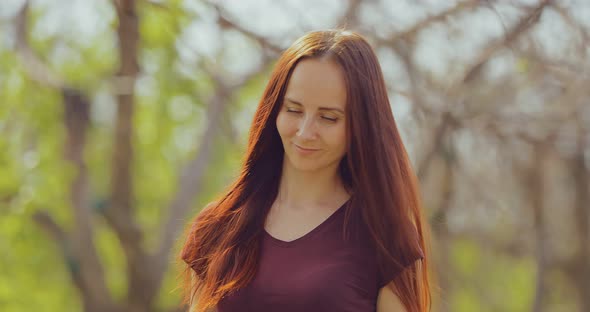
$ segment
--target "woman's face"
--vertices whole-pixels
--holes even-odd
[[[276,125],[284,147],[286,161],[297,170],[308,171],[315,171],[330,168],[337,169],[340,161],[345,155],[347,146],[346,137],[346,91],[344,75],[340,66],[332,60],[312,59],[303,59],[298,63],[291,76],[279,114],[276,121]]]

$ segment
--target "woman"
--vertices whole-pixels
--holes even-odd
[[[426,228],[423,222],[417,183],[393,117],[380,66],[372,48],[360,35],[347,31],[331,30],[307,33],[282,54],[271,76],[254,117],[241,174],[219,200],[205,208],[191,225],[180,258],[188,264],[185,273],[185,298],[195,311],[393,311],[422,312],[430,309]]]

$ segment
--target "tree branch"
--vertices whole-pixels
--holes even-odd
[[[284,48],[271,42],[267,39],[249,30],[226,17],[227,13],[223,9],[221,6],[215,3],[209,2],[214,8],[218,14],[218,22],[223,29],[231,28],[236,30],[249,37],[256,41],[263,49],[271,52],[275,54],[281,53]]]
[[[73,282],[80,290],[83,303],[86,311],[93,311],[112,306],[112,299],[106,285],[103,268],[98,256],[94,243],[92,218],[88,204],[88,175],[84,155],[86,136],[89,121],[90,103],[87,97],[80,91],[70,87],[42,61],[31,48],[28,41],[27,29],[30,6],[29,1],[25,1],[15,18],[16,38],[16,52],[23,63],[25,69],[30,78],[42,85],[61,91],[64,108],[63,120],[66,132],[66,141],[64,147],[64,157],[68,163],[72,165],[75,173],[70,184],[70,205],[75,222],[71,234],[67,235],[53,220],[47,213],[38,213],[34,215],[34,220],[50,233],[59,244],[71,273]]]
[[[423,180],[426,176],[427,173],[434,158],[438,153],[443,145],[444,139],[448,134],[449,130],[454,127],[453,123],[453,119],[450,113],[446,113],[442,116],[442,120],[434,132],[433,138],[428,151],[425,156],[420,162],[417,167],[417,175],[419,180]]]
[[[587,204],[590,200],[590,180],[588,167],[586,165],[585,155],[586,143],[585,143],[587,135],[580,125],[578,128],[578,149],[576,154],[570,162],[570,171],[574,180],[576,192],[574,206],[575,212],[576,236],[578,239],[576,258],[576,273],[573,277],[579,293],[581,309],[587,311],[590,307],[590,269],[588,266],[590,259],[590,211]]]
[[[126,255],[128,281],[127,304],[126,311],[144,311],[150,307],[155,298],[144,291],[152,283],[151,278],[153,273],[150,262],[145,251],[142,247],[142,233],[139,226],[134,218],[134,191],[132,173],[133,149],[132,144],[133,138],[134,86],[139,69],[137,57],[139,34],[135,0],[121,0],[115,2],[118,19],[117,35],[118,41],[119,67],[117,75],[119,80],[123,79],[129,87],[126,92],[117,93],[117,109],[111,169],[111,196],[110,205],[105,211],[105,218],[116,234]]]
[[[555,9],[558,14],[562,17],[568,26],[572,28],[573,30],[577,30],[581,36],[582,42],[578,50],[582,58],[584,57],[585,48],[590,45],[590,34],[586,28],[582,25],[578,24],[567,9],[560,5],[556,3],[551,3],[553,9]]]
[[[419,32],[437,22],[445,21],[449,17],[455,15],[468,9],[474,8],[478,6],[480,2],[473,0],[468,0],[466,1],[458,2],[457,4],[443,11],[436,14],[430,16],[416,23],[404,31],[393,33],[391,37],[384,39],[377,39],[378,45],[392,46],[397,40],[402,39],[410,41],[413,41],[413,39]]]
[[[85,298],[87,291],[87,286],[85,280],[82,275],[82,271],[80,269],[80,260],[72,250],[66,233],[46,211],[38,211],[33,214],[32,219],[36,223],[56,242],[64,258],[64,262],[67,266],[71,278],[74,284]]]
[[[32,218],[34,222],[35,222],[55,240],[64,255],[70,253],[67,249],[67,235],[64,231],[47,212],[43,211],[38,211],[33,214]]]
[[[47,213],[38,212],[34,216],[34,220],[40,225],[57,241],[64,256],[64,260],[68,267],[73,281],[80,291],[86,311],[98,311],[113,304],[104,279],[104,272],[94,244],[92,217],[88,205],[88,180],[86,166],[83,156],[85,144],[85,135],[89,119],[89,103],[85,96],[75,90],[63,90],[64,120],[66,132],[66,142],[64,148],[64,157],[75,168],[75,174],[70,186],[70,204],[74,218],[73,230],[69,236],[59,227]]]
[[[533,164],[527,177],[528,194],[532,201],[533,218],[534,222],[535,246],[535,256],[537,267],[537,271],[535,289],[535,294],[532,311],[536,312],[541,311],[543,300],[546,296],[547,288],[547,258],[548,252],[545,238],[546,226],[546,221],[544,215],[544,198],[545,164],[544,154],[546,154],[545,145],[539,143],[534,146],[535,148]]]
[[[155,278],[156,282],[155,286],[159,287],[167,267],[170,254],[177,238],[184,226],[186,216],[195,198],[202,186],[207,167],[211,160],[215,141],[223,129],[224,114],[231,102],[231,96],[248,81],[258,74],[260,70],[254,70],[243,77],[236,83],[229,85],[215,72],[205,66],[204,70],[208,71],[218,87],[209,102],[207,113],[207,125],[196,154],[180,172],[178,182],[178,189],[167,209],[169,218],[162,225],[160,232],[161,237],[158,251],[155,256],[155,260],[158,274]],[[268,58],[264,58],[264,63],[268,62]]]
[[[64,121],[66,132],[65,159],[75,167],[75,174],[70,186],[70,199],[72,211],[74,218],[74,229],[70,240],[74,245],[74,253],[79,261],[84,285],[83,289],[88,293],[83,293],[87,301],[93,305],[99,302],[109,303],[111,299],[104,278],[104,271],[95,247],[92,217],[88,203],[88,174],[84,154],[86,139],[86,132],[89,124],[90,104],[88,99],[80,91],[67,89],[62,92],[64,105]]]
[[[43,62],[30,46],[28,42],[28,17],[30,5],[30,2],[27,0],[18,12],[14,20],[15,30],[15,39],[16,53],[29,77],[33,80],[42,85],[58,89],[62,89],[67,87],[65,81]]]
[[[505,34],[504,38],[500,40],[496,40],[490,43],[479,55],[474,63],[470,65],[457,86],[454,90],[456,92],[458,87],[474,79],[480,72],[483,67],[492,57],[496,53],[503,47],[511,45],[520,35],[533,27],[539,20],[544,8],[553,0],[543,0],[535,7],[523,18],[519,22],[515,24],[509,32]]]
[[[349,0],[348,3],[346,11],[344,13],[337,24],[337,26],[339,26],[347,28],[355,28],[358,23],[358,11],[360,6],[362,2],[361,0]]]
[[[73,283],[80,292],[82,296],[82,302],[84,307],[84,311],[93,312],[111,311],[116,312],[118,311],[113,302],[108,298],[99,298],[91,296],[95,291],[96,285],[88,282],[88,278],[85,274],[85,270],[83,269],[84,263],[72,247],[72,240],[75,236],[69,234],[64,231],[46,211],[38,211],[33,214],[32,219],[36,223],[56,242],[61,252]],[[101,281],[90,281],[99,283]]]

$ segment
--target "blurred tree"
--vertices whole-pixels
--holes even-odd
[[[30,20],[30,3],[26,1],[15,17],[15,50],[22,69],[10,68],[11,79],[26,79],[26,84],[5,86],[9,93],[37,90],[52,95],[37,102],[27,94],[18,94],[6,99],[11,105],[3,116],[8,116],[16,110],[18,120],[25,122],[2,128],[16,141],[23,132],[24,146],[10,146],[15,155],[5,160],[12,162],[2,167],[8,170],[19,167],[14,163],[22,150],[37,156],[44,144],[53,143],[45,156],[25,169],[34,169],[39,162],[62,167],[53,173],[59,186],[68,186],[59,192],[66,197],[60,201],[44,196],[36,185],[24,184],[33,188],[35,201],[27,212],[56,243],[60,250],[73,284],[78,291],[84,311],[152,311],[166,306],[175,308],[177,301],[159,297],[165,277],[173,260],[173,247],[196,200],[203,201],[215,186],[227,181],[228,176],[216,173],[220,166],[235,166],[238,158],[231,156],[234,144],[220,137],[223,131],[235,137],[232,123],[227,114],[243,102],[252,100],[253,92],[241,99],[232,98],[238,91],[253,88],[248,82],[265,69],[266,57],[261,65],[230,79],[204,60],[196,78],[179,75],[176,68],[181,61],[175,46],[182,31],[191,17],[180,8],[180,3],[169,2],[165,8],[145,1],[141,6],[131,0],[113,2],[115,34],[116,43],[91,43],[88,50],[69,42],[65,48],[69,50],[77,49],[76,58],[84,58],[77,65],[66,63],[59,67],[43,58],[64,38],[43,38],[50,42],[31,44],[30,26],[36,27],[40,20]],[[43,138],[44,130],[25,123],[31,107],[20,110],[18,103],[34,103],[45,114],[54,108],[46,122],[53,129]],[[3,193],[10,196],[18,191],[18,173],[48,178],[43,171],[29,172],[15,172]],[[143,97],[135,92],[140,78],[158,81],[155,89],[143,90]],[[12,303],[12,309],[27,307],[34,311],[44,301]],[[103,44],[115,48],[102,58],[94,59],[97,47]],[[117,108],[111,112],[105,111],[105,104],[93,108],[93,102],[105,98]],[[60,267],[54,263],[31,275],[41,275],[48,267]],[[53,306],[68,306],[66,297]],[[118,249],[112,243],[113,233],[119,243]],[[152,231],[158,234],[145,238],[144,233]],[[144,64],[149,72],[142,73],[140,64]],[[56,213],[61,213],[62,221],[56,221]],[[62,149],[63,161],[56,158]],[[109,125],[109,113],[115,120]],[[32,122],[40,119],[35,116],[31,116]],[[167,301],[165,305],[157,300]]]
[[[590,311],[590,249],[589,212],[590,107],[587,103],[590,67],[589,5],[579,1],[461,1],[429,2],[397,1],[296,2],[141,1],[119,0],[87,5],[96,11],[83,16],[54,14],[71,8],[68,1],[26,3],[0,31],[9,44],[0,50],[0,149],[0,206],[0,253],[0,310],[102,310],[148,311],[176,309],[174,270],[170,270],[175,240],[197,206],[201,207],[235,174],[248,122],[263,87],[272,58],[302,32],[314,29],[343,26],[364,33],[373,44],[383,65],[395,113],[422,184],[426,208],[434,230],[435,267],[439,284],[435,287],[436,311]],[[42,233],[27,223],[32,218],[54,239],[62,257],[58,258]],[[53,31],[48,20],[68,17],[67,28]],[[74,290],[81,294],[79,303],[72,303]],[[99,28],[88,36],[87,27]],[[74,287],[64,280],[68,273]]]

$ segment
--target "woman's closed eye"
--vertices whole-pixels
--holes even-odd
[[[331,122],[335,122],[339,119],[337,118],[335,118],[326,116],[322,116],[321,118],[327,121]]]
[[[338,119],[337,117],[327,116],[324,115],[320,116],[321,119],[331,123],[335,123]],[[286,108],[286,112],[289,113],[297,114],[301,114],[304,113],[300,110],[292,108]]]

